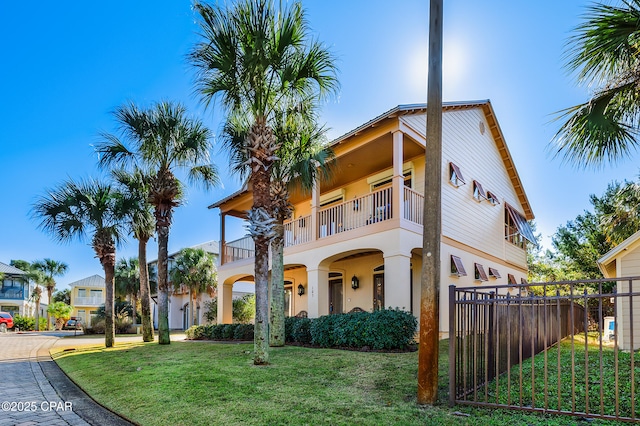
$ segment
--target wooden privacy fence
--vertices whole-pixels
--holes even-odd
[[[634,327],[633,309],[640,311],[640,292],[633,292],[633,285],[639,278],[517,285],[503,285],[463,288],[449,287],[450,373],[450,404],[467,404],[622,420],[637,421],[635,402],[638,380],[633,349],[637,350],[640,345],[639,326]],[[636,313],[636,321],[640,321],[640,314]],[[636,289],[640,291],[640,283],[636,283]]]

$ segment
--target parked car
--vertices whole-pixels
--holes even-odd
[[[63,327],[63,330],[83,330],[84,326],[82,320],[79,318],[72,318],[67,321]]]
[[[8,328],[9,329],[13,328],[14,327],[14,323],[13,318],[10,313],[4,312],[0,312],[0,332],[6,332]]]

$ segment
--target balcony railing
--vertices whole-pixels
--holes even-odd
[[[14,287],[3,287],[5,288],[0,288],[0,299],[11,299],[24,300],[25,298],[25,294],[22,288]]]
[[[79,306],[99,306],[105,303],[105,298],[103,297],[76,297],[74,300],[74,305]]]
[[[403,201],[393,200],[392,187],[387,187],[363,196],[323,208],[318,211],[316,223],[317,237],[319,239],[382,222],[393,218],[393,202],[403,202],[404,211],[403,219],[422,225],[424,195],[406,187],[402,193]],[[307,243],[312,241],[312,228],[314,222],[309,214],[284,223],[284,247],[289,247]],[[254,241],[248,236],[224,244],[222,264],[255,257],[255,250]]]

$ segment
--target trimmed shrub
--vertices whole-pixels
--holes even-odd
[[[254,340],[254,324],[238,324],[234,331],[233,340]]]
[[[13,318],[14,320],[14,329],[22,331],[35,331],[35,318],[31,317],[27,317],[16,314]],[[42,331],[47,330],[47,321],[45,317],[40,317],[40,322],[39,320],[40,325],[39,329]]]
[[[292,334],[294,341],[305,344],[309,344],[312,340],[311,335],[311,326],[312,320],[308,318],[297,318],[297,322],[295,322],[293,327]]]
[[[225,324],[223,325],[222,326],[222,339],[230,340],[233,339],[234,334],[236,327],[237,329],[238,324]]]

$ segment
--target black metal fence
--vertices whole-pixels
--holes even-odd
[[[635,352],[640,348],[640,312],[633,316],[634,308],[640,311],[640,277],[611,280],[597,280],[519,285],[503,285],[462,288],[450,287],[449,301],[450,329],[450,403],[478,405],[631,421],[640,420],[636,411],[636,390],[640,385],[640,374],[636,374]]]

